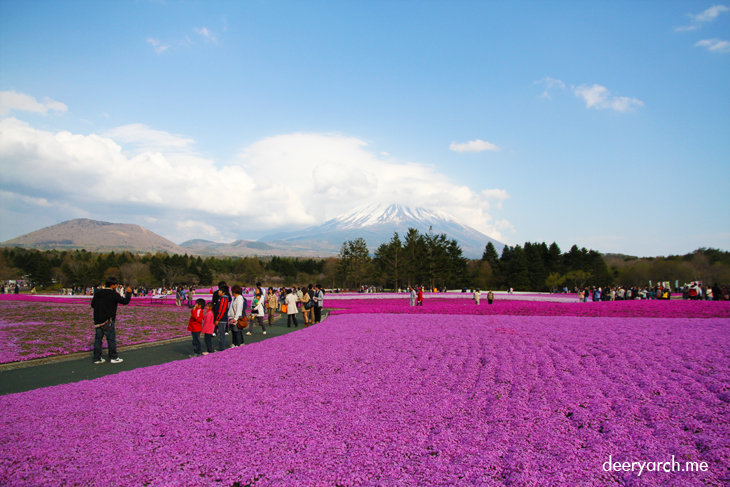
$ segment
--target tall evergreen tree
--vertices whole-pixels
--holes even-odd
[[[395,232],[392,238],[388,243],[384,243],[376,250],[375,255],[374,262],[384,280],[386,285],[392,283],[394,289],[398,290],[401,280],[401,275],[403,270],[404,260],[404,255],[403,247],[397,232]]]
[[[529,268],[526,256],[524,250],[518,245],[516,245],[510,252],[510,258],[507,267],[507,285],[519,291],[529,291],[531,285]]]

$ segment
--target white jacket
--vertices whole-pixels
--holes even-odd
[[[235,321],[243,315],[244,309],[244,300],[242,296],[238,295],[233,299],[228,311],[229,322]]]
[[[298,299],[295,293],[291,293],[286,296],[285,301],[286,306],[287,304],[287,315],[296,315],[298,311],[296,304]]]

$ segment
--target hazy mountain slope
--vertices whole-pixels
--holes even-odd
[[[138,225],[102,222],[88,219],[77,219],[64,222],[29,233],[7,241],[0,244],[4,246],[15,246],[24,248],[69,250],[74,249],[84,249],[97,252],[119,251],[150,252],[165,251],[169,253],[184,253],[185,249],[170,241]]]

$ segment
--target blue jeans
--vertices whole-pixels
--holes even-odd
[[[96,327],[95,330],[94,355],[94,361],[97,361],[101,359],[102,351],[103,337],[106,336],[110,359],[114,359],[118,358],[116,346],[115,319],[112,322],[111,331],[103,331],[101,327]]]

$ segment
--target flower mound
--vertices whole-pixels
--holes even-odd
[[[0,485],[485,485],[720,485],[730,474],[730,336],[727,319],[678,319],[356,314],[329,317],[323,324],[278,338],[204,357],[126,372],[95,380],[0,397]],[[643,473],[607,472],[601,468],[610,455],[616,461],[702,461],[710,465],[706,472]]]
[[[372,313],[475,315],[562,316],[603,317],[650,317],[673,318],[730,318],[730,302],[640,300],[605,302],[572,303],[558,302],[496,299],[492,305],[488,305],[484,294],[478,307],[471,299],[445,299],[441,298],[425,299],[424,306],[409,306],[409,299],[383,299],[372,301],[352,299],[331,300],[325,304],[335,309],[334,314]]]
[[[44,302],[16,301],[0,301],[0,363],[12,362],[92,350],[95,332],[90,301],[55,304]],[[189,314],[188,308],[164,307],[119,307],[117,316],[117,345],[122,346],[186,336],[188,336],[187,321]]]

